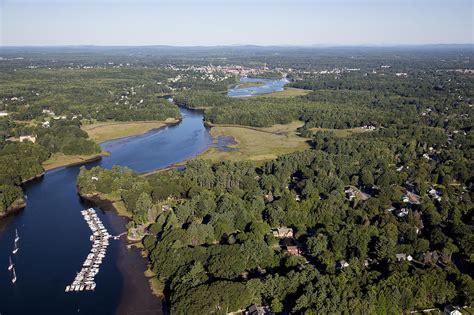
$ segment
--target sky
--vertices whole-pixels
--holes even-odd
[[[198,46],[253,44],[258,45],[400,45],[473,43],[474,0],[0,0],[0,46],[58,45],[88,45],[119,46],[158,45]]]

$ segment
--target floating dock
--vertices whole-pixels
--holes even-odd
[[[92,243],[91,251],[84,262],[83,267],[80,272],[78,272],[73,282],[65,288],[65,292],[71,292],[89,290],[93,290],[96,288],[96,284],[94,280],[95,276],[99,273],[99,268],[105,257],[107,248],[109,244],[109,238],[113,238],[112,237],[105,228],[97,214],[93,208],[81,211],[84,218],[92,232],[90,239]]]

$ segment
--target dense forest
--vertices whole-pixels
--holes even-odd
[[[0,214],[3,214],[12,203],[23,196],[22,191],[20,187],[22,183],[43,173],[44,169],[42,163],[48,159],[54,153],[62,153],[66,155],[88,155],[100,153],[101,149],[96,143],[89,139],[87,133],[80,129],[80,122],[76,120],[62,120],[52,121],[48,128],[33,126],[27,123],[16,122],[7,118],[0,118],[0,126],[2,126],[0,137]],[[27,140],[19,141],[23,135]]]
[[[178,104],[205,109],[205,120],[214,124],[234,124],[260,127],[300,120],[306,124],[298,131],[311,143],[311,149],[283,156],[265,163],[193,160],[187,163],[185,170],[171,170],[144,177],[124,168],[82,170],[78,178],[80,193],[113,196],[122,200],[133,218],[129,225],[130,233],[141,233],[152,271],[162,284],[172,313],[225,313],[247,309],[251,304],[266,305],[274,312],[317,314],[326,313],[395,314],[448,305],[473,306],[474,282],[472,278],[474,233],[472,192],[473,184],[472,92],[473,87],[471,75],[454,69],[466,67],[464,51],[454,61],[448,57],[413,54],[409,56],[363,58],[351,51],[357,58],[326,57],[312,63],[300,61],[301,71],[288,74],[293,86],[313,90],[309,94],[298,97],[277,98],[270,97],[230,98],[216,91],[202,90],[179,91],[174,98]],[[366,131],[343,135],[340,131],[362,127]],[[339,70],[328,74],[322,63],[330,70],[341,65]],[[358,67],[349,71],[343,67]]]
[[[204,313],[243,309],[253,303],[270,305],[272,310],[313,313],[339,312],[372,313],[397,313],[447,303],[469,305],[472,301],[474,284],[467,271],[472,269],[472,202],[470,193],[472,160],[468,151],[460,150],[458,141],[435,161],[424,158],[425,147],[438,148],[444,144],[431,131],[416,126],[402,130],[390,130],[344,138],[336,137],[333,133],[317,132],[312,139],[313,150],[284,156],[259,167],[250,162],[223,162],[215,164],[199,160],[189,162],[185,171],[171,171],[144,178],[126,169],[116,168],[110,171],[99,168],[83,169],[77,181],[82,193],[119,194],[133,215],[133,225],[150,224],[144,242],[154,271],[164,284],[174,313],[192,312]],[[283,239],[273,237],[272,228],[291,227],[293,234]],[[296,246],[300,254],[290,252],[291,246]]]

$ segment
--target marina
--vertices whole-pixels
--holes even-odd
[[[93,290],[96,288],[95,276],[99,273],[99,268],[105,257],[107,248],[109,244],[109,238],[113,238],[112,237],[104,226],[97,214],[93,208],[88,208],[90,209],[80,211],[92,232],[90,239],[92,243],[92,247],[90,252],[83,264],[83,268],[77,274],[71,285],[66,286],[65,292],[84,291],[84,290],[88,291]],[[119,237],[113,237],[116,239]]]

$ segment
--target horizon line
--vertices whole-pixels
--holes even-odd
[[[108,48],[127,47],[131,48],[138,47],[159,47],[182,48],[208,48],[231,47],[259,47],[263,48],[270,47],[293,48],[315,48],[322,47],[326,48],[349,47],[409,47],[432,46],[474,46],[474,42],[470,43],[422,43],[418,44],[408,43],[380,44],[371,43],[359,44],[223,44],[201,45],[184,45],[162,44],[148,44],[126,45],[108,45],[86,44],[56,44],[50,45],[46,44],[44,45],[40,44],[26,45],[4,45],[0,44],[0,48],[52,48],[59,47],[57,48],[66,47],[74,48],[87,47]]]

